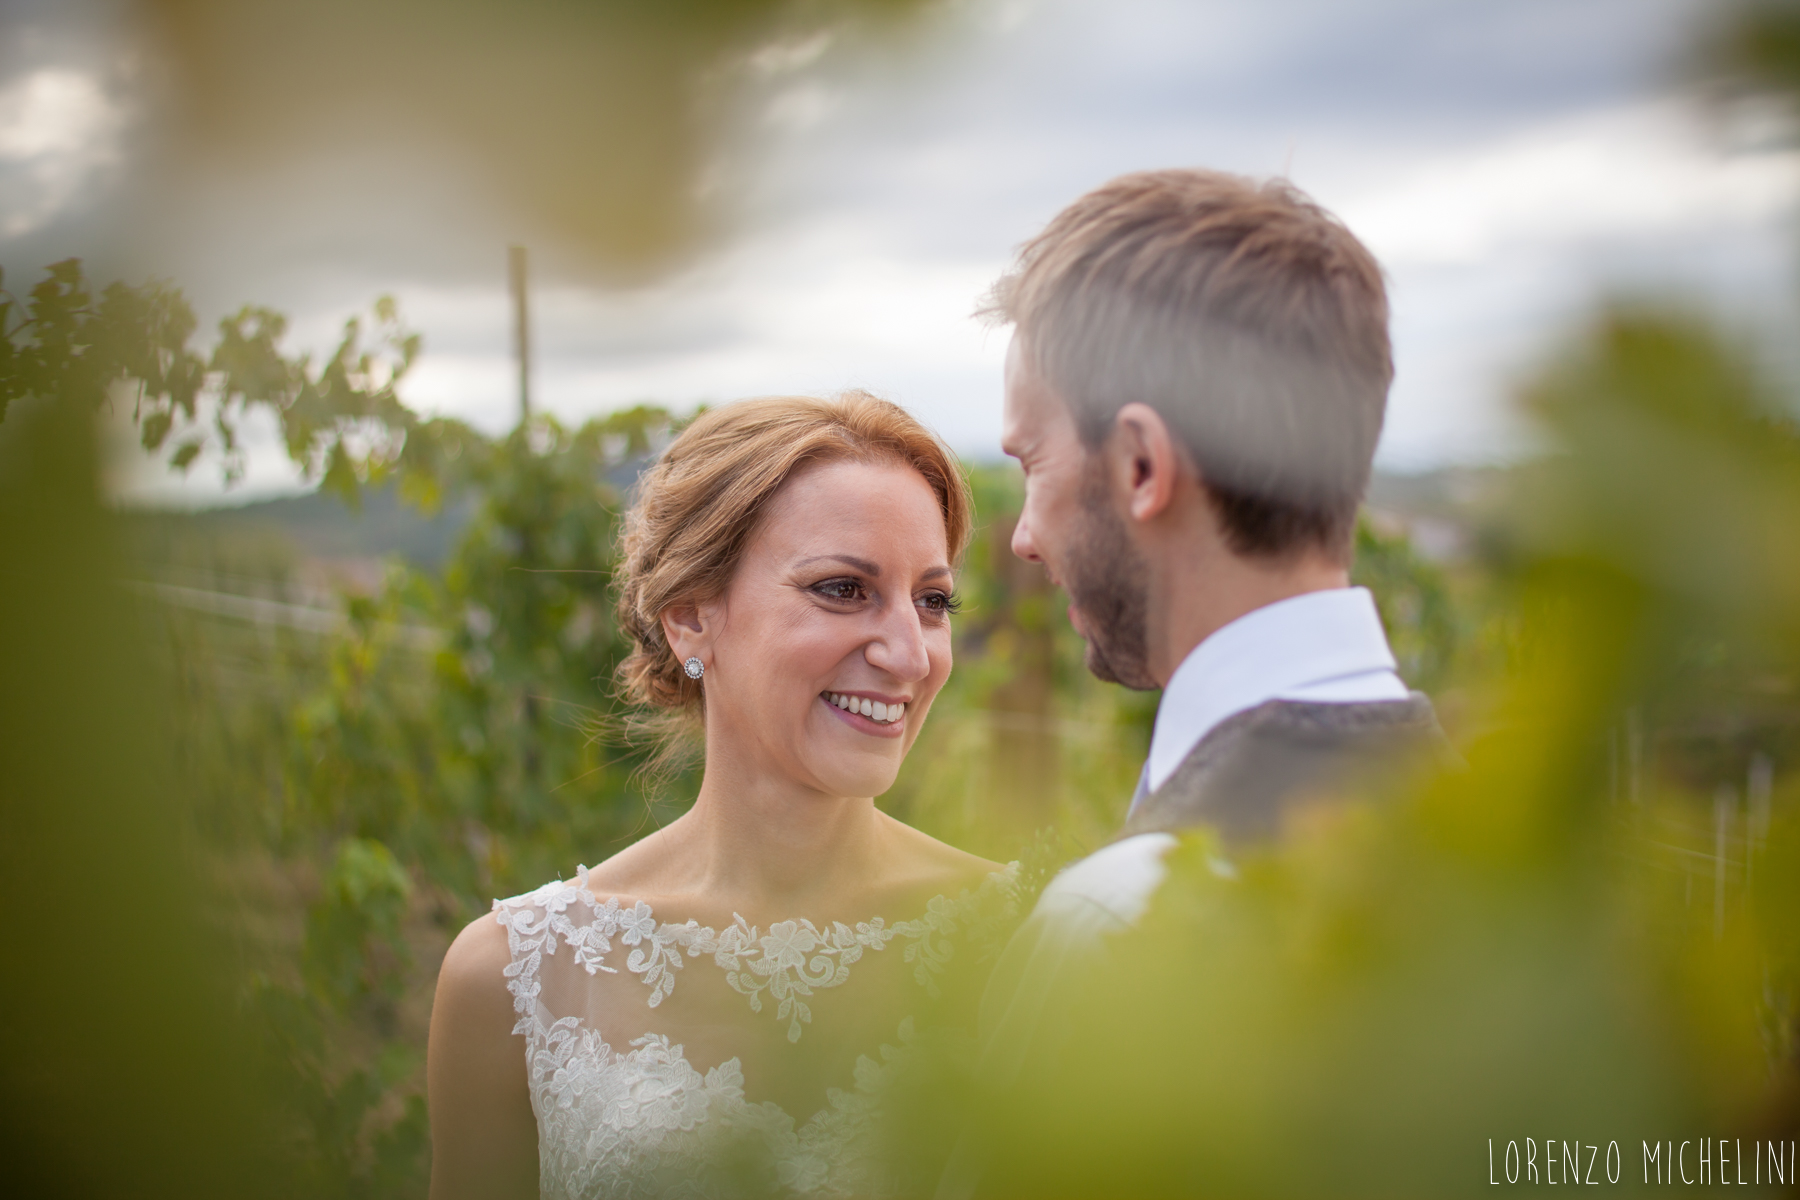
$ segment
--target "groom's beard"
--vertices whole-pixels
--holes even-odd
[[[1093,470],[1084,482],[1080,504],[1081,524],[1066,560],[1065,581],[1070,598],[1081,614],[1086,638],[1086,666],[1099,679],[1142,691],[1157,687],[1147,668],[1148,565],[1135,548],[1125,524],[1108,503],[1104,470]]]

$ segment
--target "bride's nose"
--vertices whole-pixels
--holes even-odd
[[[897,679],[910,682],[925,678],[930,672],[930,662],[921,621],[916,607],[911,602],[892,606],[882,614],[880,625],[874,637],[864,648],[865,659],[873,666]]]

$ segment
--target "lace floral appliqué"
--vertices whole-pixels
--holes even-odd
[[[888,926],[880,917],[851,926],[836,921],[823,931],[806,919],[776,922],[765,933],[736,914],[734,923],[719,931],[690,920],[682,924],[656,923],[648,904],[623,908],[615,896],[601,904],[587,888],[588,868],[581,866],[574,882],[555,882],[504,906],[496,901],[497,917],[514,938],[514,961],[507,971],[516,1007],[530,1000],[516,986],[525,972],[535,979],[541,953],[554,953],[557,938],[571,946],[576,962],[590,973],[617,970],[604,962],[614,940],[631,949],[624,966],[649,988],[648,1005],[654,1009],[672,992],[684,958],[708,956],[725,972],[728,985],[747,998],[752,1011],[761,1013],[765,991],[776,1003],[776,1019],[788,1021],[787,1040],[797,1042],[813,1016],[805,998],[844,983],[864,951],[883,951],[896,939],[903,940],[905,961],[914,965],[914,977],[934,999],[938,993],[937,979],[952,959],[954,937],[969,924],[989,924],[1009,902],[1015,871],[993,875],[974,892],[932,899],[922,917]],[[585,904],[592,916],[579,922],[568,915],[571,905]]]

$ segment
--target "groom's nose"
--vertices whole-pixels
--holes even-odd
[[[1035,545],[1026,512],[1021,511],[1013,530],[1010,544],[1014,554],[1027,561],[1034,562],[1042,561]]]

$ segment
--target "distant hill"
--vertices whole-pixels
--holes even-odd
[[[340,498],[319,492],[193,512],[139,512],[131,514],[134,521],[181,529],[191,535],[237,543],[274,540],[285,544],[296,558],[323,560],[377,559],[395,555],[426,569],[442,565],[475,509],[475,497],[466,495],[429,517],[401,501],[392,486],[364,491],[360,511],[350,508]]]

